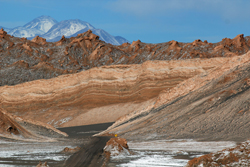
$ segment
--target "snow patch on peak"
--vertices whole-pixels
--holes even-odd
[[[57,23],[59,23],[56,20],[49,16],[43,16],[36,18],[30,22],[24,25],[23,27],[24,27],[28,29],[32,29],[34,28],[44,32],[45,34],[48,30],[49,31],[50,28]]]
[[[111,35],[105,31],[101,29],[97,29],[87,22],[77,19],[66,20],[59,22],[56,21],[56,20],[49,16],[41,16],[37,18],[36,18],[23,26],[16,27],[12,29],[4,28],[5,32],[6,30],[8,34],[18,37],[27,37],[25,38],[31,39],[38,35],[44,38],[49,42],[54,42],[60,40],[63,35],[67,38],[74,37],[81,33],[83,33],[90,29],[95,34],[99,36],[101,41],[102,40],[113,45],[120,45],[126,42],[130,42],[125,39],[126,38],[119,37],[115,37]]]
[[[113,38],[117,39],[115,40],[119,42],[119,44],[127,43],[130,43],[128,40],[120,36],[116,36]]]
[[[33,37],[38,35],[43,34],[43,31],[35,29],[36,28],[27,29],[23,27],[17,27],[8,31],[7,32],[7,33],[16,37]]]
[[[62,21],[56,24],[45,34],[42,36],[45,38],[49,41],[53,41],[54,38],[60,37],[64,35],[66,37],[68,37],[83,29],[94,29],[94,27],[88,23],[77,19],[73,20],[68,20]]]

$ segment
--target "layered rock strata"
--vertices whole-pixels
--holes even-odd
[[[95,68],[75,74],[65,75],[48,80],[38,80],[21,84],[14,86],[4,86],[0,87],[0,97],[1,107],[12,113],[27,119],[37,120],[57,126],[72,126],[96,123],[113,122],[118,118],[132,111],[137,108],[139,103],[144,104],[152,104],[152,99],[158,96],[161,91],[174,87],[181,82],[198,74],[203,73],[208,70],[216,67],[231,60],[228,58],[215,58],[213,59],[196,59],[173,61],[148,61],[142,64],[136,65],[122,65],[106,66]]]
[[[248,129],[250,128],[250,110],[249,106],[250,98],[249,93],[250,84],[249,80],[250,76],[249,72],[250,68],[250,53],[248,53],[239,57],[233,57],[221,64],[221,65],[209,70],[205,73],[197,75],[180,83],[173,88],[161,92],[153,105],[145,107],[145,109],[140,111],[135,112],[123,117],[108,129],[105,133],[117,134],[128,139],[163,139],[189,138],[201,140],[223,140],[244,141],[248,139],[249,137]]]

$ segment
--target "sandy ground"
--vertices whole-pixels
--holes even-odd
[[[229,147],[233,147],[236,146],[236,143],[232,141],[198,141],[190,139],[181,139],[177,140],[161,140],[142,142],[132,142],[134,141],[128,142],[130,149],[143,150],[157,150],[176,151],[197,152],[215,152]]]
[[[67,153],[62,153],[63,149],[66,147],[73,148],[79,145],[86,145],[89,139],[86,137],[85,139],[69,140],[67,139],[56,142],[23,142],[19,142],[11,140],[5,139],[1,139],[0,142],[0,166],[13,167],[13,166],[17,167],[32,167],[36,166],[39,162],[40,161],[44,162],[47,161],[50,166],[62,166],[64,162],[64,160],[68,158],[71,154]]]
[[[94,166],[101,166],[105,159],[102,155],[102,150],[109,138],[110,137],[92,137],[90,136],[105,129],[113,123],[107,123],[103,124],[99,124],[64,128],[59,129],[69,134],[69,138],[63,138],[56,142],[18,142],[14,140],[0,138],[0,167],[32,167],[37,165],[41,161],[47,161],[50,166],[55,167]],[[172,140],[128,141],[128,145],[130,149],[134,154],[130,155],[121,155],[117,157],[111,157],[110,161],[107,165],[107,167],[119,167],[142,166],[147,167],[162,166],[185,166],[189,160],[195,157],[203,155],[210,152],[215,152],[222,149],[235,146],[237,142],[225,141],[197,141],[190,139],[180,140]],[[81,150],[75,154],[71,153],[63,153],[62,151],[65,147],[74,148],[77,146],[81,146]]]
[[[190,139],[186,140],[159,140],[143,142],[136,142],[132,141],[128,142],[130,149],[134,154],[130,155],[120,155],[116,157],[112,157],[108,166],[109,167],[156,167],[162,166],[167,167],[182,167],[186,165],[189,160],[200,156],[208,153],[209,152],[215,152],[222,149],[230,147],[234,147],[236,143],[227,141],[212,141],[200,142],[193,140]]]

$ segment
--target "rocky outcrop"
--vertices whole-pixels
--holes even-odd
[[[108,157],[113,156],[124,155],[128,155],[130,154],[129,147],[128,147],[126,139],[118,137],[114,138],[111,138],[106,144],[106,145],[103,150],[104,150],[104,152]]]
[[[78,146],[74,148],[71,148],[65,147],[63,151],[61,152],[64,153],[74,153],[80,150],[81,148]]]
[[[144,104],[152,103],[152,99],[158,96],[161,91],[174,87],[181,82],[198,74],[204,73],[208,70],[232,60],[228,58],[215,58],[213,59],[196,59],[173,61],[148,61],[142,64],[136,65],[120,65],[106,66],[95,68],[75,74],[61,76],[48,80],[39,80],[25,83],[14,86],[4,86],[0,87],[0,94],[1,106],[9,112],[31,120],[37,120],[57,126],[72,126],[97,123],[112,122],[137,108],[139,103]],[[98,117],[99,114],[102,113],[102,117]]]
[[[1,28],[0,31],[0,38],[4,39],[9,40],[10,35],[8,35],[6,31],[5,32],[3,28]]]
[[[0,108],[0,137],[2,137],[20,140],[30,140],[49,141],[53,141],[53,138],[61,137],[65,137],[68,135],[67,134],[60,131],[49,125],[47,125],[43,123],[35,121],[25,120],[20,117],[16,117],[16,116],[10,114],[4,110]]]
[[[48,162],[41,163],[43,162],[39,162],[39,164],[35,167],[48,167],[50,166],[46,163]]]
[[[19,135],[21,133],[18,131],[18,127],[17,126],[19,125],[15,125],[14,119],[13,121],[10,116],[6,113],[2,111],[0,113],[0,123],[1,125],[0,134],[4,135],[8,136],[6,135],[11,135],[11,134],[15,135]]]
[[[197,75],[184,81],[172,88],[162,91],[157,98],[154,104],[146,107],[142,110],[135,112],[123,117],[111,126],[105,133],[117,134],[128,139],[163,139],[189,138],[203,140],[223,140],[244,141],[249,138],[248,129],[250,128],[249,121],[250,116],[249,109],[249,102],[250,98],[249,93],[250,87],[249,80],[250,76],[249,72],[250,64],[250,52],[240,57],[231,57],[229,61],[224,61],[221,65],[209,70],[205,73]]]
[[[114,46],[99,40],[99,37],[92,33],[90,30],[75,37],[67,39],[63,36],[58,42],[46,42],[46,40],[38,36],[31,40],[31,41],[24,38],[18,38],[10,36],[2,29],[0,31],[0,77],[0,86],[7,85],[14,85],[39,79],[48,79],[56,77],[60,75],[75,73],[95,67],[120,64],[141,64],[149,60],[175,60],[199,58],[228,57],[241,55],[247,52],[250,47],[250,42],[249,37],[244,37],[242,34],[237,36],[233,39],[226,38],[217,43],[209,43],[206,41],[196,40],[191,43],[184,43],[173,41],[157,44],[148,44],[144,43],[139,40],[132,42],[132,44],[126,43],[119,46]],[[14,65],[19,61],[24,61],[30,66],[27,68]],[[45,63],[50,64],[51,68],[34,68],[40,63]]]
[[[250,141],[248,140],[249,141],[244,142],[233,148],[230,148],[222,150],[217,152],[204,155],[200,157],[195,158],[189,161],[186,167],[191,167],[208,166],[212,167],[225,166],[231,167],[235,166],[246,167],[250,166],[250,156],[249,158],[250,150]]]
[[[37,36],[35,37],[34,37],[31,41],[38,44],[45,45],[46,43],[46,39],[45,39],[41,37]]]

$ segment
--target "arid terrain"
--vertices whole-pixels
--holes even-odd
[[[99,40],[99,37],[92,33],[90,30],[75,37],[68,39],[63,36],[60,41],[52,43],[38,36],[31,40],[28,40],[24,38],[18,38],[8,35],[2,28],[0,31],[0,71],[1,77],[0,82],[0,86],[7,85],[14,85],[34,80],[53,78],[63,74],[71,74],[90,69],[94,67],[98,67],[106,65],[131,64],[141,64],[146,61],[163,60],[177,60],[199,58],[230,57],[244,54],[249,51],[250,45],[249,37],[246,37],[242,34],[237,36],[233,39],[225,38],[220,42],[216,43],[210,43],[207,41],[202,41],[198,39],[191,43],[183,43],[175,41],[165,42],[167,43],[151,44],[144,43],[139,40],[131,43],[133,44],[125,43],[119,46],[114,46]]]
[[[38,36],[31,40],[10,36],[1,28],[0,33],[0,125],[0,137],[22,140],[54,141],[58,138],[66,138],[67,134],[55,128],[62,127],[68,127],[115,122],[107,130],[100,132],[94,136],[112,136],[117,135],[131,141],[142,141],[180,139],[192,139],[200,141],[226,141],[243,142],[250,138],[248,132],[250,125],[249,93],[250,84],[250,44],[249,37],[239,35],[232,39],[226,38],[217,43],[210,43],[206,41],[196,40],[191,43],[184,43],[173,41],[157,44],[149,44],[136,41],[116,46],[101,41],[98,36],[94,35],[90,30],[69,39],[62,37],[60,41],[52,43]],[[78,155],[86,155],[85,152]]]
[[[228,166],[238,166],[245,167],[249,166],[249,155],[250,151],[249,144],[250,144],[248,139],[247,141],[240,144],[235,147],[231,148],[224,149],[217,152],[215,152],[208,154],[202,156],[189,161],[187,165],[187,167],[191,167],[204,166]]]
[[[25,120],[19,117],[12,115],[5,111],[5,110],[1,109],[0,112],[0,125],[1,125],[0,129],[1,137],[13,139],[25,140],[36,141],[53,141],[53,138],[58,138],[65,137],[69,136],[67,134],[58,130],[52,126],[41,122],[28,120]]]
[[[248,139],[249,118],[248,114],[249,108],[248,102],[249,102],[249,63],[250,53],[244,54],[246,55],[231,58],[229,62],[222,63],[221,66],[211,69],[205,73],[197,75],[180,83],[175,87],[166,91],[162,91],[155,101],[154,104],[144,111],[139,111],[124,117],[116,122],[107,132],[120,134],[132,139],[138,139],[141,137],[150,139],[173,138],[190,138],[202,140],[224,140],[243,141]]]

